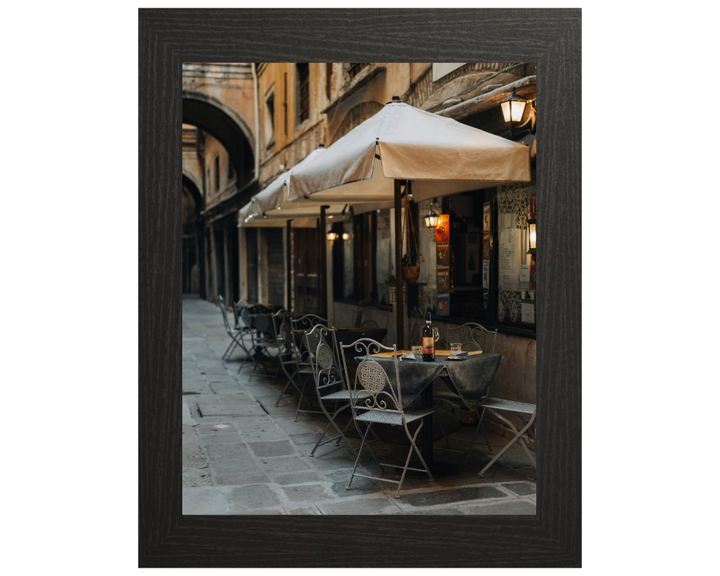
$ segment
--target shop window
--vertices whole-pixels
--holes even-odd
[[[438,198],[436,205],[448,222],[437,229],[420,227],[420,249],[425,259],[418,284],[409,285],[409,308],[432,309],[438,319],[455,323],[478,322],[491,327],[506,327],[534,335],[536,295],[535,262],[529,253],[530,243],[528,220],[535,217],[536,193],[534,175],[533,180],[528,184],[487,189]],[[423,214],[429,211],[430,202],[422,202],[418,211]]]
[[[535,316],[536,294],[535,263],[533,258],[529,253],[530,239],[528,219],[535,217],[536,195],[535,179],[529,184],[500,187],[497,192],[497,245],[492,253],[496,260],[497,275],[495,320],[500,324],[509,325],[534,331],[536,320]]]
[[[309,73],[309,63],[296,63],[298,104],[298,122],[301,123],[309,118],[310,98]]]
[[[264,124],[264,135],[267,149],[272,148],[275,143],[275,107],[274,92],[266,97],[265,105]]]

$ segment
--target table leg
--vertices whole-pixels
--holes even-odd
[[[421,444],[420,451],[434,477],[445,477],[459,474],[460,470],[459,466],[455,464],[446,462],[438,462],[434,460],[434,452],[433,448],[434,434],[433,415],[425,416],[421,434]],[[433,388],[431,383],[421,394],[421,406],[424,408],[433,408]],[[420,473],[411,471],[407,471],[407,476],[423,477],[428,478],[424,472]],[[422,468],[422,464],[417,460],[410,465],[415,468]]]
[[[434,462],[433,439],[434,426],[432,413],[424,418],[423,428],[421,431],[421,451],[422,455],[429,467]],[[421,394],[421,404],[423,408],[433,408],[433,387],[431,383]]]

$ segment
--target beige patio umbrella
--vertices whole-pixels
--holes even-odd
[[[287,184],[294,171],[315,161],[328,150],[321,145],[294,167],[279,176],[259,193],[252,197],[251,201],[240,209],[238,226],[263,228],[267,227],[282,228],[316,228],[319,222],[320,233],[324,234],[327,218],[342,218],[350,216],[349,203],[329,203],[325,201],[313,201],[300,204],[288,201],[288,189]],[[323,306],[327,306],[326,250],[322,250],[320,254],[321,289],[323,294]],[[353,206],[355,215],[372,210],[390,207],[392,203],[364,203],[360,202]],[[289,252],[290,248],[288,243],[288,263],[291,256]],[[291,289],[288,272],[288,291]],[[327,318],[327,309],[324,314]],[[327,247],[323,241],[322,246]]]
[[[401,261],[402,257],[401,180],[412,180],[414,202],[430,198],[531,180],[529,147],[402,103],[394,98],[383,109],[341,138],[312,163],[294,170],[287,182],[289,200],[299,203],[318,202],[394,201],[395,213],[397,298],[397,337],[399,346],[404,347]]]

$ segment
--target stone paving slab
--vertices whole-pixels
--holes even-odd
[[[234,443],[208,444],[205,448],[208,457],[214,460],[234,459],[243,458],[249,458],[250,456],[247,446],[243,443],[237,442]]]
[[[536,508],[535,504],[529,501],[521,500],[512,500],[505,502],[495,503],[484,505],[471,504],[458,507],[464,514],[481,515],[536,515]]]
[[[286,441],[268,442],[254,442],[247,444],[256,456],[263,457],[282,456],[295,455],[295,448],[289,441],[285,440]]]
[[[396,504],[384,496],[372,496],[360,498],[349,499],[338,502],[320,502],[316,504],[323,514],[352,515],[362,515],[393,514],[400,510]]]
[[[514,483],[502,484],[502,487],[509,490],[518,495],[522,496],[534,494],[536,493],[536,485],[526,482],[520,483]]]
[[[213,416],[232,416],[261,415],[265,413],[261,406],[255,402],[251,403],[242,403],[232,402],[234,403],[212,404],[208,404],[202,403],[197,405],[202,417]]]
[[[420,507],[454,503],[493,498],[508,498],[507,494],[493,486],[480,486],[476,487],[467,487],[409,494],[403,495],[402,502],[399,506],[404,509],[409,506]]]
[[[227,495],[227,503],[234,510],[251,510],[267,508],[281,505],[281,501],[277,493],[267,485],[261,484],[233,488]]]
[[[304,470],[288,473],[275,473],[271,475],[274,482],[281,486],[309,483],[328,482],[328,477],[312,469],[308,470]]]
[[[183,488],[182,509],[183,515],[192,515],[205,514],[209,515],[220,514],[229,514],[230,510],[225,497],[219,489],[215,487],[198,487],[196,488]]]
[[[266,484],[270,483],[268,476],[259,471],[242,473],[221,475],[216,475],[214,479],[218,486],[240,486],[254,484]]]
[[[287,499],[292,502],[311,502],[316,503],[325,500],[334,500],[334,495],[327,490],[322,484],[305,484],[301,485],[284,487],[283,490]]]
[[[240,474],[254,472],[262,472],[262,469],[254,459],[247,457],[246,458],[232,459],[224,459],[216,461],[211,460],[210,463],[215,471],[219,475],[225,475]]]
[[[279,473],[285,473],[304,470],[312,470],[313,468],[306,458],[302,458],[295,456],[289,456],[285,457],[261,458],[259,460],[261,468],[267,473],[271,475]]]

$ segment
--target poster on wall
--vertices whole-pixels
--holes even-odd
[[[443,268],[437,267],[437,291],[445,291],[449,290],[449,267]]]
[[[449,243],[449,214],[441,214],[438,219],[438,223],[435,229],[436,235],[436,243]]]
[[[450,294],[447,292],[438,292],[437,297],[437,303],[436,310],[435,314],[439,316],[449,316],[449,304]]]
[[[508,290],[515,290],[519,279],[520,253],[520,229],[509,228],[500,231],[499,260],[499,283],[501,288]]]
[[[490,203],[484,203],[483,222],[483,231],[489,232],[491,228],[491,220],[490,222],[491,214],[491,207]]]
[[[449,254],[449,244],[445,243],[446,244],[437,244],[437,256],[436,265],[439,267],[449,267],[450,263]]]
[[[521,291],[521,322],[529,324],[535,324],[535,291]]]
[[[482,284],[482,288],[489,288],[489,278],[490,260],[483,260]]]
[[[483,260],[491,260],[491,236],[490,232],[483,232]]]

